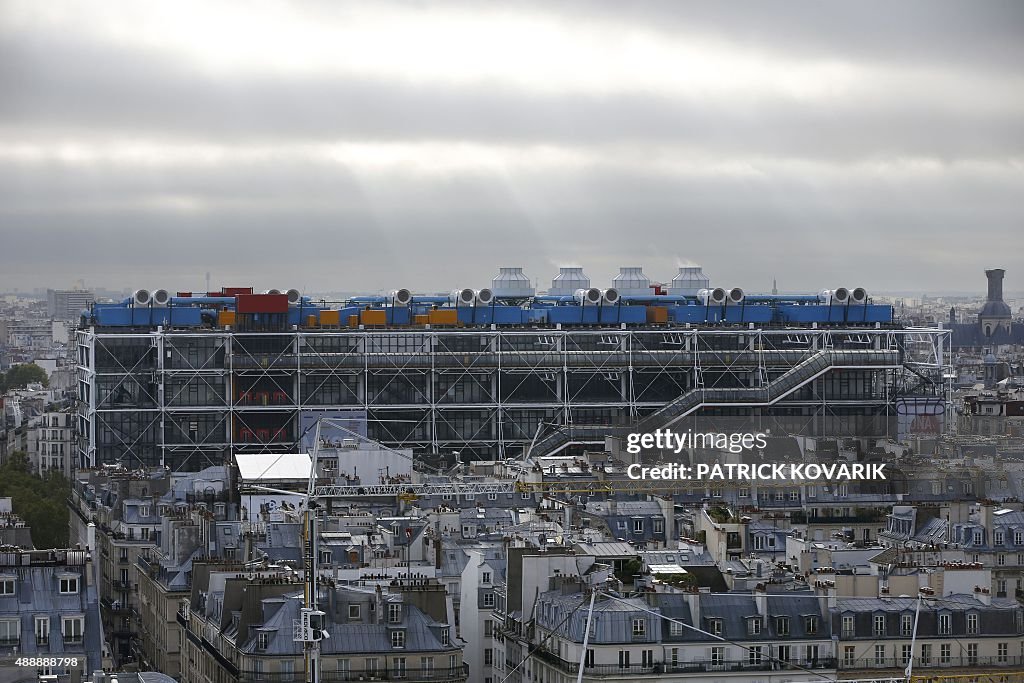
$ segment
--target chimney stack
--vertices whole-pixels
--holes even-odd
[[[1003,302],[1003,281],[1005,269],[992,269],[985,271],[988,281],[988,288],[987,301]]]

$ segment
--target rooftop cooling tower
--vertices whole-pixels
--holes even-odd
[[[612,286],[620,295],[627,296],[647,296],[653,293],[650,287],[650,280],[642,271],[642,267],[621,267],[618,275],[613,278]]]
[[[561,267],[558,275],[553,278],[551,287],[548,292],[548,295],[557,296],[574,296],[577,291],[582,289],[585,290],[590,288],[591,284],[590,278],[584,274],[582,267]]]
[[[700,290],[709,288],[710,282],[709,278],[703,272],[701,267],[697,266],[695,267],[680,267],[678,273],[672,280],[668,289],[669,295],[696,297]]]
[[[492,279],[492,291],[494,296],[501,298],[528,298],[533,296],[535,291],[530,280],[523,272],[522,267],[501,267],[497,276]]]

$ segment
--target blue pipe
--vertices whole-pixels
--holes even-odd
[[[450,303],[452,297],[445,295],[431,295],[419,296],[412,296],[411,302],[415,304],[417,303],[428,304],[435,304]]]
[[[620,300],[625,302],[650,303],[676,303],[674,304],[694,302],[697,298],[678,295],[620,295]]]
[[[171,297],[169,302],[173,305],[181,305],[186,306],[195,304],[224,305],[231,305],[235,304],[235,297],[208,297]]]
[[[534,301],[541,302],[570,303],[579,303],[575,296],[559,295],[540,295],[533,297]]]

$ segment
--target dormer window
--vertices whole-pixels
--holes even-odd
[[[993,535],[994,537],[994,545],[1002,546],[1004,543],[1004,532],[1001,530],[996,530]]]
[[[12,577],[8,577],[0,577],[0,596],[5,595],[15,595],[16,578]]]
[[[981,545],[983,542],[983,534],[982,530],[974,530],[973,535],[973,543],[976,545]]]
[[[938,618],[938,635],[951,635],[951,615],[948,613],[941,613]]]
[[[259,632],[257,635],[257,648],[261,650],[267,650],[269,643],[269,634],[265,632]]]
[[[401,622],[402,605],[399,603],[389,603],[388,608],[388,622],[394,624]]]
[[[359,620],[361,616],[360,611],[360,605],[356,604],[350,604],[348,607],[348,616],[349,620]]]
[[[486,584],[491,584],[491,572],[484,571],[486,572],[482,572],[481,579],[481,583]]]
[[[644,637],[646,634],[646,620],[641,618],[637,618],[632,620],[632,633],[633,637]]]
[[[967,616],[967,635],[974,635],[978,634],[978,625],[979,623],[978,614],[974,613],[969,613]]]
[[[778,617],[776,621],[776,625],[777,635],[782,636],[790,636],[790,621],[789,617]]]
[[[816,635],[818,631],[818,616],[814,615],[806,615],[805,618],[805,630],[808,635]]]
[[[144,505],[139,507],[139,515],[142,517],[150,517],[150,506]]]
[[[77,577],[61,577],[59,583],[59,592],[62,594],[77,594],[79,591],[79,582]]]
[[[394,648],[405,648],[405,631],[400,630],[396,630],[391,632],[391,646]]]
[[[723,624],[721,619],[717,618],[713,618],[708,620],[708,631],[713,635],[718,636],[722,636],[722,630]]]
[[[748,635],[756,636],[761,634],[762,628],[762,621],[760,617],[756,617],[748,619]]]

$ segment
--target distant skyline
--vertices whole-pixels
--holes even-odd
[[[202,289],[209,270],[214,284],[236,284],[320,291],[373,291],[406,286],[423,292],[487,286],[499,266],[522,266],[543,290],[562,264],[582,264],[596,285],[608,285],[620,266],[641,265],[652,280],[670,280],[679,265],[698,262],[718,285],[770,292],[773,277],[785,292],[860,285],[873,291],[984,293],[984,269],[1005,267],[1007,295],[1024,289],[1024,6],[1008,0],[980,4],[946,0],[893,3],[603,1],[496,5],[471,2],[227,2],[112,0],[102,3],[4,0],[0,13],[0,291],[70,286],[80,279],[97,288]]]

